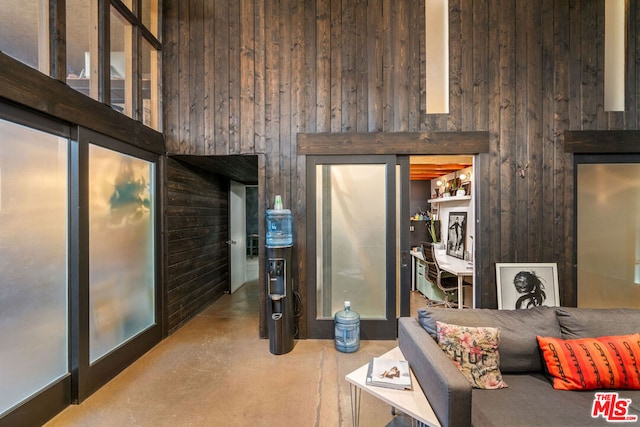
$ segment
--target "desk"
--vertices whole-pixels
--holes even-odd
[[[474,271],[473,264],[468,261],[446,255],[446,250],[442,249],[438,250],[435,250],[436,259],[441,270],[456,275],[458,280],[458,308],[462,310],[464,301],[463,294],[463,283],[465,277],[470,277],[472,282],[472,292],[473,302],[472,306],[475,307],[475,296],[473,280],[474,276]],[[411,255],[416,258],[423,259],[421,252],[411,251]],[[413,273],[412,282],[415,277],[415,260],[412,259],[412,275]]]
[[[439,422],[412,371],[411,373],[412,381],[412,390],[398,390],[380,387],[366,385],[366,376],[368,368],[368,363],[345,376],[345,378],[350,384],[353,427],[357,427],[359,423],[359,415],[361,391],[363,390],[413,418],[423,425],[430,426],[440,426]],[[398,347],[396,347],[379,357],[384,357],[393,359],[404,360],[406,359]]]

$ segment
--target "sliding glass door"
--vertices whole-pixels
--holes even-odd
[[[161,340],[161,291],[159,269],[160,246],[157,238],[159,202],[159,156],[85,129],[79,129],[0,103],[0,273],[0,425],[40,425],[74,401],[81,401]]]
[[[398,279],[397,270],[396,210],[398,204],[396,198],[396,156],[379,156],[323,157],[309,156],[307,165],[308,225],[311,229],[308,238],[309,259],[308,294],[310,298],[309,330],[311,338],[333,338],[333,317],[336,312],[343,309],[345,301],[350,301],[351,308],[361,315],[361,336],[365,339],[394,339],[396,332],[396,284]]]
[[[79,247],[87,247],[88,251],[79,250],[77,256],[79,266],[77,280],[78,316],[73,316],[74,328],[77,332],[79,351],[77,361],[77,376],[73,378],[74,393],[80,402],[161,339],[160,316],[160,292],[158,268],[157,213],[159,206],[157,186],[158,178],[157,156],[86,129],[80,129],[78,137],[78,150],[74,152],[73,161],[78,167],[77,171],[81,185],[79,189],[78,233]]]
[[[611,154],[601,155],[575,155],[577,231],[576,235],[577,273],[577,306],[582,307],[617,307],[640,308],[640,155],[634,154],[615,155]]]
[[[67,270],[68,208],[68,165],[69,129],[51,122],[14,111],[8,114],[0,108],[0,117],[10,116],[33,127],[29,127],[0,118],[0,273],[0,419],[11,411],[41,413],[35,419],[46,418],[49,409],[44,405],[25,405],[30,397],[45,393],[49,398],[65,400],[65,388],[68,394],[69,361],[68,296],[69,291]],[[25,418],[13,417],[8,422],[19,423]]]

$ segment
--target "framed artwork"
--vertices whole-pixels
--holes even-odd
[[[461,184],[461,188],[465,190],[465,195],[471,195],[471,181],[466,181]]]
[[[496,263],[497,299],[499,309],[525,309],[537,306],[560,306],[559,297],[557,263]]]
[[[446,254],[457,258],[464,259],[464,254],[466,247],[467,221],[467,212],[449,212],[449,218],[447,235]]]

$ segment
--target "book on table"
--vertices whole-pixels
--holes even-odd
[[[412,388],[410,371],[408,362],[403,360],[391,359],[378,357],[374,357],[370,361],[366,379],[366,384],[376,386],[402,390]]]

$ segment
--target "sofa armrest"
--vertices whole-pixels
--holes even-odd
[[[472,388],[469,382],[433,339],[420,325],[415,318],[405,317],[399,319],[399,347],[409,364],[425,395],[432,407],[442,426],[471,426],[471,410]]]

